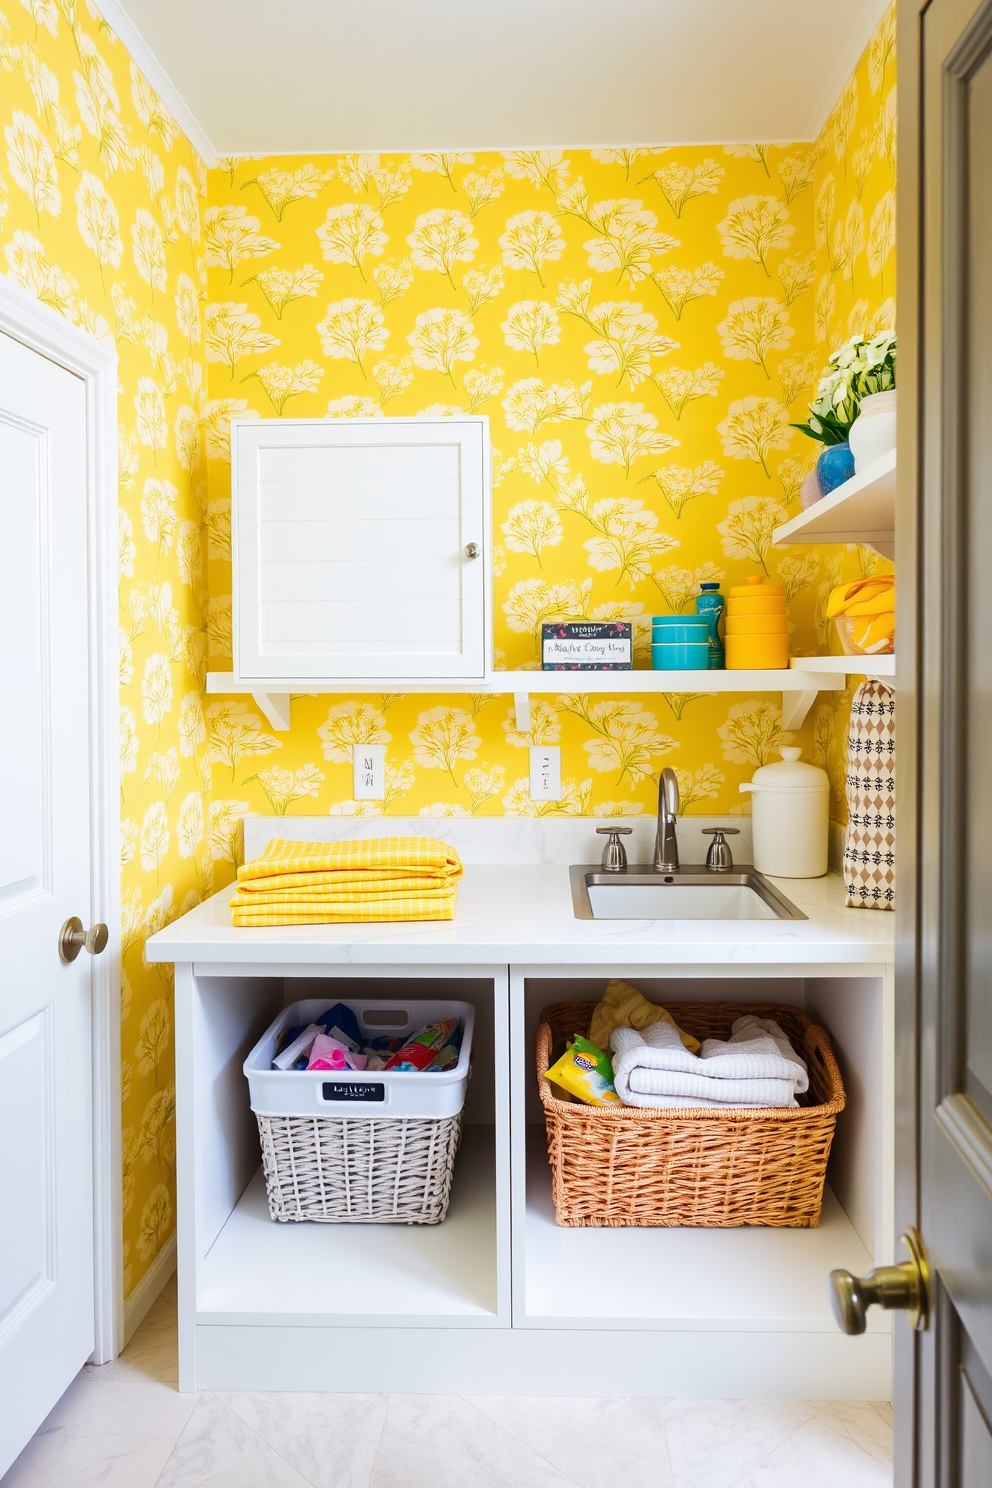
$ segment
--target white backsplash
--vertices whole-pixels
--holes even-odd
[[[632,835],[623,838],[630,863],[648,863],[653,856],[656,827],[654,818],[603,818],[587,817],[529,818],[497,817],[475,818],[390,817],[356,818],[248,815],[244,819],[244,846],[246,862],[260,856],[273,839],[313,842],[329,842],[397,836],[422,836],[440,839],[454,846],[465,864],[484,865],[521,863],[588,864],[599,863],[607,838],[596,834],[596,829],[609,823],[632,828]],[[703,826],[736,827],[741,835],[728,839],[736,863],[751,863],[751,823],[749,817],[694,816],[678,820],[677,830],[680,858],[684,864],[703,864],[710,839],[702,834]]]

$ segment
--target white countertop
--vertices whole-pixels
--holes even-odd
[[[845,908],[843,881],[834,873],[815,880],[771,880],[808,918],[804,920],[735,921],[578,920],[573,915],[567,863],[466,864],[454,921],[236,929],[230,924],[230,885],[147,940],[144,953],[150,962],[255,963],[317,966],[321,963],[548,964],[608,964],[725,965],[885,964],[893,962],[894,913]]]

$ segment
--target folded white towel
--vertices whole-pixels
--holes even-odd
[[[796,1107],[796,1094],[808,1089],[808,1072],[778,1023],[746,1015],[735,1021],[730,1040],[705,1040],[698,1056],[685,1049],[675,1029],[667,1023],[656,1023],[641,1031],[623,1027],[615,1029],[610,1040],[613,1055],[615,1087],[622,1100],[636,1107],[675,1103],[747,1106]]]

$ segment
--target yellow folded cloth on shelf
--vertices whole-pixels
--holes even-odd
[[[439,875],[453,880],[461,877],[464,870],[458,855],[452,847],[435,839],[415,837],[348,840],[325,844],[276,839],[269,843],[263,855],[238,868],[238,889],[246,889],[257,880],[288,875],[304,875],[300,884],[312,882],[312,874],[326,873],[336,876],[350,871],[359,875],[374,873],[376,877],[396,876],[405,877]]]
[[[234,926],[453,919],[458,881],[464,870],[457,853],[449,845],[430,838],[398,837],[317,844],[278,839],[270,842],[263,855],[238,869],[238,885],[230,902]]]
[[[444,898],[409,897],[401,900],[371,900],[363,904],[333,905],[310,902],[303,898],[293,904],[279,906],[267,905],[242,907],[232,902],[232,920],[235,927],[269,927],[287,925],[388,922],[393,921],[441,921],[454,919],[456,897],[453,893]]]
[[[619,979],[613,979],[608,984],[603,998],[594,1010],[588,1034],[589,1041],[604,1050],[609,1050],[611,1033],[618,1027],[629,1027],[639,1031],[657,1022],[665,1022],[672,1026],[678,1034],[685,1048],[694,1053],[702,1046],[692,1035],[681,1030],[666,1008],[650,1002],[639,990]]]

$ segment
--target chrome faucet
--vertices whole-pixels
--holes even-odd
[[[679,858],[676,831],[677,816],[679,809],[679,793],[676,775],[672,767],[664,767],[659,778],[659,787],[656,846],[653,866],[656,871],[667,872],[679,870]]]

